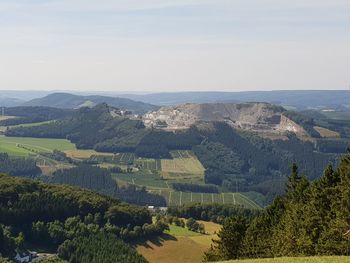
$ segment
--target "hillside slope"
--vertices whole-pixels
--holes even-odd
[[[301,137],[309,136],[303,128],[290,119],[283,115],[285,108],[266,103],[255,102],[253,103],[244,103],[240,104],[226,103],[184,104],[171,107],[163,107],[157,111],[147,113],[143,116],[143,120],[146,127],[151,127],[167,129],[171,130],[186,129],[197,123],[202,121],[206,122],[219,121],[228,123],[231,127],[258,132],[266,132],[280,134],[287,132],[292,132]]]
[[[114,97],[102,96],[85,96],[75,95],[67,93],[53,93],[41,98],[34,99],[30,101],[23,103],[23,106],[46,106],[60,108],[80,108],[86,106],[92,107],[98,104],[102,103],[106,103],[111,106],[117,107],[125,110],[129,110],[134,113],[139,114],[144,113],[151,110],[156,110],[158,107],[151,104],[140,102],[125,98]]]

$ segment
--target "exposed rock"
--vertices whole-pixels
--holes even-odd
[[[240,129],[258,132],[268,132],[278,134],[286,132],[293,132],[301,136],[307,136],[306,131],[300,126],[283,115],[285,108],[266,103],[260,103],[248,103],[238,104],[228,103],[184,104],[171,107],[163,107],[157,111],[146,113],[143,117],[143,121],[146,127],[151,127],[161,129],[173,130],[186,129],[195,124],[201,122],[222,121],[227,123],[233,127]]]

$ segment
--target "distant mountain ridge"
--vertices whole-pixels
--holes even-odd
[[[235,103],[253,101],[267,102],[278,105],[294,107],[298,109],[310,109],[331,107],[338,108],[342,108],[350,110],[350,90],[279,90],[273,91],[257,91],[235,92],[181,92],[155,93],[142,95],[128,94],[122,94],[118,96],[157,105],[173,105],[187,103],[202,103],[225,102]]]
[[[68,93],[53,93],[41,98],[34,99],[29,101],[22,104],[22,106],[46,106],[59,108],[70,109],[75,109],[87,106],[90,107],[96,106],[98,104],[105,103],[111,106],[129,110],[137,114],[141,114],[149,111],[158,109],[159,107],[154,105],[125,98],[102,96],[96,95],[86,96],[76,95]]]
[[[24,103],[24,101],[20,99],[8,97],[0,97],[0,107],[11,107],[18,106]]]

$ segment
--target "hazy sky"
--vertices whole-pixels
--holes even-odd
[[[0,0],[0,89],[21,89],[108,90],[120,92],[147,91],[168,91],[223,90],[228,91],[286,89],[347,89],[350,83],[350,0],[126,0]]]

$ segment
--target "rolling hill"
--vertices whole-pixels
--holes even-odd
[[[117,107],[125,110],[129,110],[136,114],[141,114],[151,110],[156,110],[158,107],[154,105],[146,103],[125,98],[102,96],[93,95],[91,96],[85,96],[77,95],[66,93],[53,93],[41,98],[37,98],[29,101],[22,104],[22,106],[43,106],[60,108],[73,109],[80,108],[85,106],[90,107],[96,106],[97,104],[106,103],[111,106]]]
[[[113,154],[111,164],[116,163],[117,153],[125,153],[132,157],[123,165],[133,165],[136,169],[142,165],[148,166],[155,164],[156,168],[150,169],[150,175],[144,183],[144,171],[129,177],[133,179],[131,183],[149,187],[167,180],[177,180],[181,178],[183,183],[193,183],[199,190],[201,183],[214,184],[229,192],[253,192],[270,197],[277,193],[281,193],[292,162],[297,161],[302,172],[312,179],[319,175],[328,163],[336,163],[341,152],[345,152],[347,143],[346,138],[315,138],[308,134],[309,140],[305,140],[299,136],[307,132],[303,128],[305,115],[292,116],[295,122],[284,115],[286,111],[281,107],[263,103],[247,103],[243,104],[227,104],[181,105],[176,109],[171,107],[155,112],[155,117],[164,121],[181,122],[183,117],[189,122],[184,125],[185,129],[181,129],[170,131],[145,127],[145,119],[136,118],[116,114],[117,109],[104,104],[100,104],[92,108],[84,107],[77,110],[71,116],[51,122],[36,126],[22,126],[11,128],[5,131],[6,136],[52,138],[68,139],[76,145],[78,149],[93,149],[99,152],[108,152]],[[197,175],[194,171],[187,171],[181,176],[177,172],[185,157],[183,152],[175,156],[176,151],[188,151],[189,155],[194,155],[204,169],[204,177],[203,172]],[[170,162],[165,160],[175,160],[179,156],[182,162]],[[266,137],[266,131],[272,132],[274,136]],[[170,192],[161,191],[170,199]],[[338,145],[336,151],[333,150],[335,141]],[[286,123],[293,123],[291,130]],[[160,158],[162,167],[157,166]],[[141,162],[141,158],[145,158],[145,163]],[[217,198],[211,194],[211,200]],[[184,201],[189,196],[183,195]],[[118,178],[126,182],[126,178]],[[171,188],[171,184],[164,187]],[[320,147],[319,142],[324,143]]]
[[[16,98],[6,97],[0,97],[0,107],[7,107],[12,106],[10,107],[17,106],[18,106],[24,103],[24,101]]]

